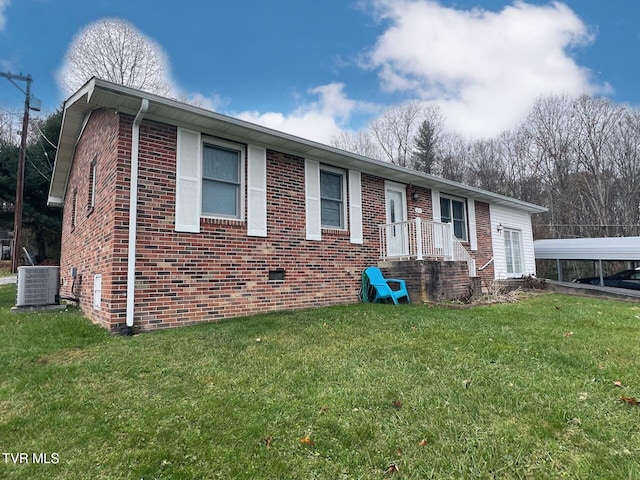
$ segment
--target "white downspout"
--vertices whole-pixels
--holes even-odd
[[[148,109],[149,105],[148,99],[142,99],[140,108],[133,122],[132,129],[131,173],[130,190],[129,227],[128,250],[127,279],[127,297],[126,318],[127,334],[133,334],[132,330],[134,322],[135,277],[136,257],[137,219],[138,183],[139,143],[139,128],[144,116]]]

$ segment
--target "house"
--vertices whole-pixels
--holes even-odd
[[[93,78],[66,101],[48,203],[64,209],[61,255],[61,296],[77,298],[81,308],[92,320],[109,329],[148,330],[186,325],[268,311],[357,302],[362,270],[369,265],[381,265],[387,272],[404,271],[414,301],[443,298],[460,285],[490,285],[495,279],[536,273],[530,215],[545,210],[539,206],[371,159],[152,94]]]

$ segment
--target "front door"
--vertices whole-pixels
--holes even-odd
[[[387,224],[394,224],[406,221],[406,207],[405,188],[387,186],[386,191],[386,208]],[[406,224],[398,225],[388,226],[386,231],[387,243],[387,256],[391,257],[396,256],[408,256],[408,237],[406,229]]]

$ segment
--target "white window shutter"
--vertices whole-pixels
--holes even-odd
[[[353,171],[349,170],[349,212],[350,234],[350,242],[356,244],[363,244],[362,200],[361,181],[361,173],[357,171]]]
[[[440,192],[435,190],[431,190],[432,197],[432,201],[433,221],[436,222],[441,222],[441,213],[440,196]]]
[[[475,201],[472,199],[468,199],[467,202],[468,217],[469,227],[469,235],[470,249],[474,251],[478,249],[477,238],[477,234],[475,205]]]
[[[266,156],[266,149],[250,145],[248,147],[248,165],[247,178],[248,182],[247,195],[247,236],[267,237],[267,190],[266,185],[267,179]]]
[[[199,132],[178,128],[177,143],[176,188],[175,231],[200,233],[201,202],[201,137]]]
[[[306,239],[318,241],[321,240],[321,210],[320,187],[320,166],[318,161],[305,159],[305,189],[306,203]]]

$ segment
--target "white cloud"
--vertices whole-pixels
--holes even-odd
[[[525,116],[536,97],[550,93],[591,94],[605,91],[609,86],[593,83],[590,71],[577,65],[569,52],[573,48],[589,45],[594,39],[588,28],[575,13],[564,4],[556,2],[541,6],[516,1],[498,13],[481,9],[459,10],[445,7],[434,1],[424,0],[372,0],[380,20],[390,24],[366,56],[366,66],[378,70],[382,88],[391,92],[399,91],[440,106],[452,129],[474,136],[493,136],[513,126]]]
[[[7,20],[7,16],[5,12],[10,3],[10,0],[0,0],[0,31],[3,31],[6,25]]]
[[[289,114],[285,114],[278,112],[268,112],[262,113],[254,111],[247,111],[234,115],[239,118],[254,123],[305,138],[328,144],[332,138],[340,133],[353,113],[363,111],[372,111],[376,108],[370,104],[349,99],[344,92],[344,83],[331,83],[311,89],[308,93],[319,97],[317,101],[305,103]]]

